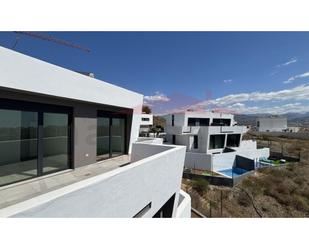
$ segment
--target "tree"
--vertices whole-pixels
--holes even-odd
[[[142,108],[142,112],[147,114],[151,114],[152,112],[151,108],[148,106],[144,105]]]

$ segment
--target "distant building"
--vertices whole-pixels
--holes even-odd
[[[150,130],[150,129],[153,125],[153,115],[151,114],[143,114],[145,113],[141,114],[140,132],[140,136],[147,136],[149,134]]]
[[[260,117],[262,118],[257,118],[257,124],[256,122],[257,130],[257,131],[262,132],[280,132],[287,131],[288,128],[287,123],[287,118],[285,117]]]
[[[248,140],[243,141],[241,136],[249,130],[246,126],[238,126],[232,114],[217,113],[211,112],[194,112],[188,111],[183,113],[170,114],[165,116],[166,122],[165,130],[167,143],[181,145],[185,145],[187,148],[185,163],[185,167],[189,168],[204,169],[217,172],[224,170],[231,169],[237,165],[240,160],[244,160],[254,167],[255,162],[260,158],[265,158],[269,157],[269,148],[257,149],[256,141]]]

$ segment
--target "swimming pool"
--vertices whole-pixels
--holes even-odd
[[[237,177],[247,172],[248,172],[248,171],[241,168],[233,167],[235,168],[226,169],[217,171],[220,173],[229,177]]]

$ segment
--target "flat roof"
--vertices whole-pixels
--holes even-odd
[[[128,108],[141,108],[143,101],[143,95],[126,89],[88,76],[83,75],[77,72],[66,69],[43,61],[17,52],[0,46],[0,87],[26,92],[41,94],[45,95],[95,103]]]

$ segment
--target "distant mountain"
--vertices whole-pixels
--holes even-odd
[[[279,115],[282,116],[287,117],[289,127],[290,126],[309,126],[309,112],[307,113],[302,114],[300,113],[288,113],[283,115]],[[236,114],[235,116],[234,114],[235,120],[239,125],[248,125],[255,126],[256,124],[256,119],[259,117],[266,117],[271,115],[269,114]]]

